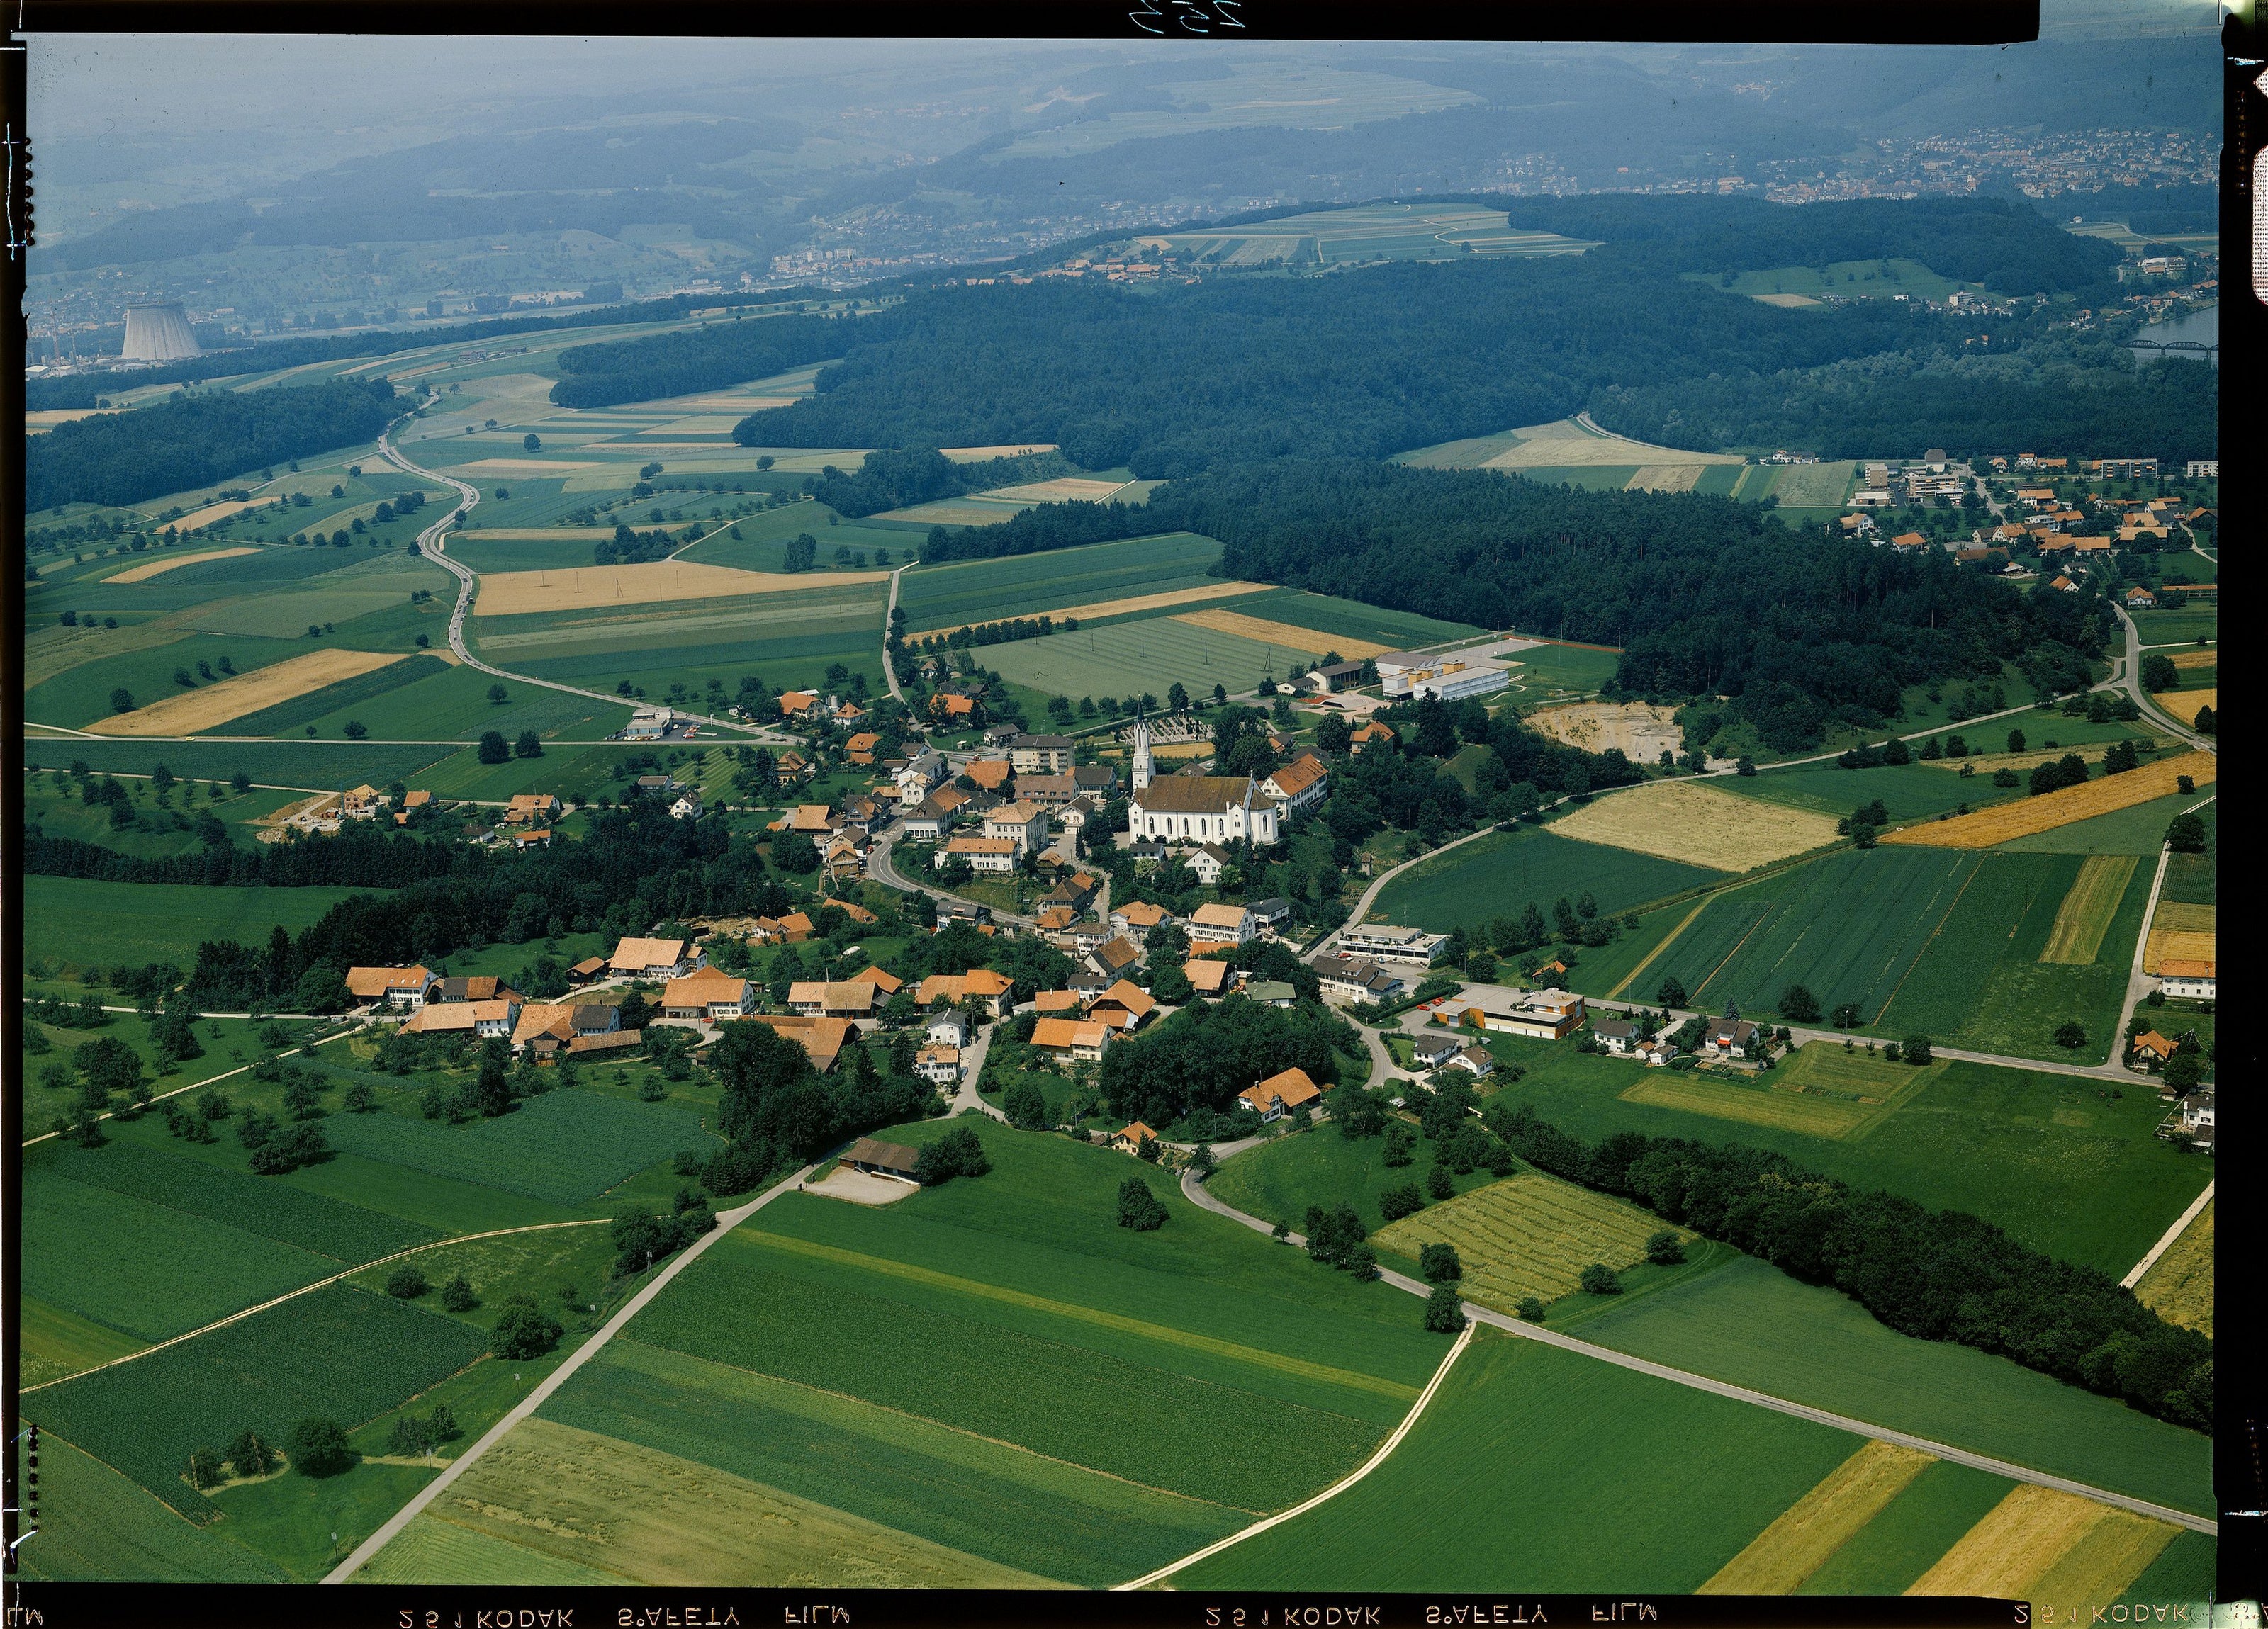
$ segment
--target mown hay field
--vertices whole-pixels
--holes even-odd
[[[2175,1534],[2175,1527],[2053,1489],[2024,1483],[2014,1490],[1904,1593],[1911,1596],[1980,1596],[2036,1600],[2061,1611],[2067,1597],[2083,1607],[2099,1603],[2142,1571]]]
[[[1649,782],[1595,799],[1555,822],[1553,829],[1564,835],[1724,871],[1744,871],[1830,844],[1837,840],[1835,823],[1823,816],[1788,806],[1761,803],[1686,780]]]
[[[1838,1140],[1848,1137],[1874,1117],[1877,1104],[1837,1097],[1816,1096],[1732,1079],[1649,1068],[1619,1095],[1622,1100],[1705,1115],[1711,1118]]]
[[[1700,1594],[1765,1595],[1794,1593],[1936,1460],[1929,1454],[1880,1440],[1868,1442],[1784,1513],[1698,1589]]]
[[[2217,755],[2202,751],[2183,753],[2125,772],[1936,822],[1903,827],[1882,836],[1885,844],[1971,849],[1986,848],[2119,811],[2175,793],[2178,778],[2186,775],[2199,788],[2217,779]]]
[[[2087,965],[2094,962],[2139,861],[2132,855],[2088,855],[2062,900],[2038,960],[2043,964]]]
[[[422,1170],[565,1205],[588,1200],[641,1170],[683,1149],[715,1145],[715,1135],[702,1129],[696,1116],[669,1105],[633,1103],[591,1090],[560,1090],[522,1102],[511,1115],[460,1126],[388,1113],[332,1115],[324,1124],[334,1148]]]
[[[247,1427],[282,1442],[296,1420],[320,1414],[353,1429],[480,1358],[490,1343],[479,1330],[391,1297],[334,1284],[159,1353],[32,1393],[25,1414],[123,1472],[194,1522],[208,1522],[219,1512],[185,1479],[188,1457],[199,1446],[221,1447]]]
[[[1174,619],[1193,626],[1211,628],[1270,644],[1287,646],[1319,657],[1336,651],[1344,661],[1360,661],[1388,653],[1395,647],[1373,641],[1341,636],[1336,638],[1320,631],[1224,609],[1216,608],[1182,614]]]
[[[885,581],[887,572],[831,572],[819,578],[802,573],[757,573],[734,568],[677,561],[656,561],[643,564],[564,568],[483,575],[472,613],[477,618],[736,598]]]
[[[181,517],[174,523],[181,532],[188,532],[222,518],[256,507],[255,500],[227,500],[214,503],[194,510]]]
[[[600,1574],[608,1581],[670,1585],[913,1588],[1044,1587],[1053,1581],[980,1559],[678,1456],[536,1417],[523,1422],[412,1523],[474,1533],[491,1542],[468,1556],[401,1534],[362,1576],[405,1582],[488,1584],[556,1581],[561,1566]],[[499,1569],[470,1575],[450,1569],[453,1559]],[[386,1560],[398,1546],[407,1550],[397,1565]]]
[[[1062,477],[1049,480],[1010,486],[987,491],[982,496],[1031,503],[1074,501],[1105,502],[1131,482],[1076,477]]]
[[[1707,466],[1698,463],[1641,466],[1630,478],[1626,489],[1635,491],[1683,492],[1693,490]]]
[[[100,581],[114,584],[129,584],[142,582],[182,567],[200,562],[252,554],[257,551],[251,547],[240,547],[203,551],[177,556],[150,561],[104,577]]]
[[[1160,610],[1197,602],[1270,591],[1274,585],[1231,580],[1211,582],[1184,588],[1020,614],[1034,618],[1045,615],[1059,624],[1068,619],[1086,622]],[[1189,615],[1173,619],[1201,627],[1210,626]]]
[[[1208,693],[1218,684],[1232,693],[1251,690],[1263,675],[1281,679],[1307,654],[1188,624],[1171,617],[1149,617],[986,647],[985,664],[1009,680],[1044,693],[1075,698],[1086,695],[1161,693],[1174,682],[1183,683],[1192,693]]]
[[[404,660],[409,653],[386,653],[332,649],[318,650],[193,691],[180,693],[85,726],[93,733],[117,736],[170,736],[195,734],[337,683]]]
[[[1571,419],[1548,424],[1521,427],[1511,433],[1521,438],[1514,445],[1482,461],[1481,468],[1524,469],[1544,466],[1624,466],[1638,467],[1683,465],[1745,464],[1745,458],[1736,455],[1703,453],[1650,444],[1616,436],[1587,431]]]
[[[1394,1454],[1371,1477],[1314,1510],[1198,1563],[1173,1580],[1177,1589],[1498,1590],[1515,1578],[1524,1590],[1581,1590],[1611,1577],[1616,1589],[1684,1594],[1697,1589],[1776,1517],[1852,1454],[1852,1435],[1484,1329],[1446,1377],[1428,1410]]]
[[[1420,1211],[1387,1227],[1375,1236],[1379,1245],[1416,1259],[1425,1244],[1445,1241],[1455,1246],[1463,1266],[1462,1294],[1498,1310],[1513,1312],[1521,1298],[1531,1295],[1548,1302],[1572,1292],[1584,1268],[1598,1263],[1620,1271],[1644,1258],[1646,1238],[1664,1227],[1660,1219],[1631,1205],[1536,1172],[1523,1172]]]
[[[2215,1203],[2211,1200],[2136,1284],[2135,1294],[2143,1302],[2168,1320],[2213,1336],[2214,1324],[2214,1279]]]

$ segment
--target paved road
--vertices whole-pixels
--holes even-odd
[[[872,879],[895,890],[924,892],[939,901],[968,905],[971,901],[945,891],[907,878],[895,870],[891,853],[903,829],[895,827],[877,838],[868,857],[867,872]],[[991,920],[996,923],[1037,929],[1034,919],[995,909]]]
[[[1888,1441],[2018,1481],[2045,1486],[2208,1534],[2218,1535],[2215,1521],[1778,1397],[1638,1358],[1467,1302],[1462,1303],[1467,1318],[1519,1336],[1660,1379],[1864,1436]],[[1264,1234],[1272,1234],[1272,1225],[1226,1205],[1186,1172],[1182,1183],[1183,1195],[1199,1206]],[[1433,1287],[1395,1272],[1381,1269],[1381,1280],[1413,1295],[1430,1297]],[[1305,1237],[1294,1232],[1288,1242],[1304,1247]]]
[[[2122,1288],[2132,1288],[2213,1199],[2216,1185],[2210,1181],[2182,1215],[2172,1223],[2150,1251],[2120,1281]]]
[[[614,705],[627,704],[620,694],[591,691],[493,665],[475,657],[466,645],[463,631],[476,587],[478,573],[446,554],[445,534],[452,523],[470,511],[480,501],[477,489],[466,482],[415,464],[392,444],[389,433],[381,435],[377,444],[379,455],[403,472],[445,482],[458,491],[459,503],[420,534],[417,542],[422,553],[460,579],[459,597],[452,611],[447,636],[450,649],[464,664],[496,677]],[[770,744],[796,745],[796,738],[778,731],[673,707],[673,710],[696,722]]]
[[[678,1274],[723,1236],[784,1192],[793,1191],[817,1166],[808,1164],[740,1207],[718,1214],[717,1227],[664,1266],[644,1288],[517,1405],[324,1577],[324,1584],[346,1582],[423,1509],[540,1405],[637,1315]]]
[[[972,1109],[1004,1124],[1008,1123],[1006,1115],[998,1107],[983,1097],[979,1090],[979,1083],[998,1021],[979,1028],[973,1046],[965,1053],[963,1077],[949,1103],[949,1112],[957,1115]]]
[[[2133,699],[2147,721],[2170,732],[2191,747],[2217,752],[2216,741],[2173,718],[2160,708],[2153,694],[2142,687],[2139,676],[2142,656],[2139,628],[2123,606],[2114,606],[2125,635],[2125,654],[2122,664],[2100,688],[2118,688]]]

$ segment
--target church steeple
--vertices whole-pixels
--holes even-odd
[[[1132,742],[1131,776],[1132,786],[1137,792],[1146,788],[1152,776],[1152,761],[1145,717],[1138,708],[1138,718]]]

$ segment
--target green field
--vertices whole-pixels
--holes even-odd
[[[951,562],[910,569],[901,578],[899,603],[909,634],[1108,602],[1121,598],[1226,583],[1210,574],[1222,554],[1219,541],[1194,534],[1175,533],[994,559]]]
[[[254,846],[257,824],[285,805],[299,801],[298,794],[255,790],[240,796],[229,792],[217,801],[207,798],[201,785],[195,796],[182,793],[178,803],[162,808],[155,804],[152,788],[136,781],[123,783],[135,803],[137,824],[122,829],[113,826],[106,805],[85,803],[73,782],[60,791],[51,779],[26,777],[23,820],[26,827],[37,826],[45,835],[87,842],[133,856],[154,858],[205,850],[188,813],[210,809],[228,829],[234,847],[249,849]]]
[[[1384,1164],[1382,1138],[1346,1139],[1328,1128],[1315,1134],[1283,1136],[1232,1157],[1207,1182],[1208,1190],[1233,1207],[1265,1220],[1285,1220],[1297,1231],[1309,1207],[1351,1204],[1373,1231],[1387,1225],[1377,1204],[1380,1192],[1422,1179],[1431,1161],[1397,1168]],[[1483,1169],[1453,1179],[1461,1194],[1497,1179]]]
[[[99,654],[99,647],[86,647],[86,660],[31,686],[25,694],[25,718],[77,730],[114,715],[110,699],[113,689],[126,688],[138,707],[182,692],[172,676],[177,668],[188,668],[195,679],[198,661],[214,664],[225,657],[241,675],[311,651],[314,644],[303,639],[225,637],[183,633],[163,644],[113,654]]]
[[[248,1426],[281,1442],[296,1420],[322,1414],[352,1428],[476,1360],[487,1345],[472,1329],[390,1297],[333,1285],[150,1357],[33,1393],[25,1415],[128,1474],[166,1503],[201,1523],[219,1513],[212,1501],[189,1487],[183,1474],[189,1452],[202,1445],[225,1449],[228,1439]]]
[[[1197,251],[1207,261],[1233,266],[1256,265],[1273,260],[1326,266],[1381,260],[1438,260],[1470,255],[1528,256],[1580,253],[1595,245],[1552,234],[1509,228],[1505,212],[1456,204],[1427,205],[1395,202],[1282,216],[1237,226],[1175,234],[1166,240],[1177,249]]]
[[[1248,603],[1232,607],[1258,618],[1311,629],[1329,635],[1373,641],[1411,649],[1480,636],[1486,631],[1472,625],[1446,621],[1416,613],[1300,591],[1286,591],[1278,595],[1253,596]]]
[[[637,1104],[591,1090],[561,1090],[520,1102],[510,1115],[458,1126],[413,1118],[408,1112],[331,1116],[324,1124],[328,1138],[340,1150],[567,1206],[590,1200],[637,1171],[681,1150],[714,1143],[692,1114],[666,1105]]]
[[[1631,851],[1558,836],[1543,828],[1523,826],[1513,832],[1487,834],[1402,873],[1382,888],[1370,914],[1375,921],[1442,930],[1483,924],[1501,914],[1517,917],[1531,900],[1549,914],[1554,900],[1591,892],[1602,911],[1611,914],[1721,879],[1721,873]]]
[[[1295,666],[1311,665],[1316,654],[1286,645],[1272,645],[1155,615],[984,648],[983,663],[1012,681],[1046,693],[1066,696],[1161,694],[1174,682],[1184,683],[1193,693],[1210,693],[1218,684],[1233,694],[1252,690],[1264,675],[1282,681]],[[1240,601],[1231,600],[1227,608],[1241,609]]]
[[[1971,810],[2024,795],[2021,789],[2004,790],[1992,787],[1989,773],[1963,779],[1955,772],[1919,764],[1850,770],[1827,765],[1764,770],[1753,776],[1719,776],[1708,782],[1719,789],[1840,818],[1879,799],[1893,826],[1933,818],[1965,803]],[[1970,745],[1999,744],[2004,733],[1995,725],[1989,735],[1973,730],[1967,736]]]
[[[283,1581],[286,1574],[272,1562],[210,1526],[200,1528],[162,1503],[127,1478],[50,1431],[42,1433],[40,1488],[40,1520],[38,1541],[24,1544],[18,1553],[26,1576],[35,1579],[153,1582],[210,1582]]]
[[[600,701],[497,678],[472,667],[424,662],[399,664],[397,682],[374,690],[369,697],[331,701],[321,692],[277,709],[276,733],[313,723],[320,737],[337,738],[350,720],[362,723],[373,738],[431,741],[453,737],[473,741],[488,730],[500,730],[511,740],[530,729],[547,737],[563,736],[595,742],[613,734],[628,722],[630,702]],[[500,683],[506,692],[506,702],[497,704],[488,692]],[[231,733],[259,733],[232,723]]]
[[[1900,258],[1832,262],[1822,268],[1794,266],[1739,272],[1728,283],[1716,275],[1697,272],[1683,274],[1688,279],[1751,297],[1782,294],[1845,298],[1890,298],[1903,295],[1913,300],[1941,302],[1954,291],[1984,292],[1984,283],[1946,279],[1918,261]]]
[[[2217,903],[2217,801],[2197,811],[2206,832],[2206,848],[2199,854],[2176,853],[2169,857],[2161,893],[2161,901],[2198,904]]]
[[[1519,664],[1505,695],[1518,708],[1595,693],[1612,678],[1619,660],[1619,651],[1589,647],[1545,642],[1513,652],[1509,659]]]
[[[867,553],[871,562],[876,551],[888,551],[894,562],[902,563],[917,556],[927,529],[842,517],[825,505],[814,501],[792,503],[744,517],[733,524],[742,535],[736,539],[728,532],[702,541],[682,556],[687,561],[775,572],[784,569],[786,545],[799,534],[810,533],[819,545],[818,560],[831,565],[837,547]],[[649,525],[643,509],[630,522],[635,529]],[[580,551],[576,564],[589,563],[588,551]],[[720,523],[703,521],[703,531]]]
[[[2131,613],[2145,647],[2180,644],[2193,646],[2199,636],[2211,640],[2218,640],[2217,610],[2214,606],[2193,604],[2180,609],[2138,612]]]
[[[2175,816],[2196,805],[2203,796],[2210,796],[2210,789],[2198,793],[2177,794],[2008,841],[1999,846],[2005,852],[2079,855],[2095,853],[2154,855],[2161,847],[2168,825]]]
[[[1895,1595],[1913,1584],[2014,1486],[2006,1479],[1948,1460],[1932,1462],[1802,1584],[1797,1593],[1807,1595]]]
[[[24,880],[26,959],[50,958],[64,966],[137,965],[165,959],[186,969],[193,964],[199,943],[232,938],[245,943],[264,943],[276,924],[295,932],[312,925],[340,900],[378,891],[328,887],[283,888],[214,888],[195,884],[111,883],[76,878],[28,877]]]
[[[1859,1446],[1851,1435],[1484,1329],[1441,1387],[1426,1414],[1379,1471],[1318,1509],[1199,1563],[1172,1581],[1179,1589],[1601,1590],[1684,1593],[1693,1590]]]
[[[53,768],[84,760],[95,773],[146,775],[162,763],[179,777],[227,782],[240,770],[260,786],[321,791],[367,781],[382,787],[397,779],[409,780],[423,769],[450,756],[453,749],[446,746],[355,744],[322,740],[227,743],[43,737],[33,733],[25,738],[25,764]]]
[[[2164,1110],[2145,1083],[2127,1086],[1962,1061],[1941,1061],[1919,1071],[1815,1040],[1756,1084],[1663,1071],[1550,1044],[1494,1036],[1490,1049],[1525,1068],[1524,1079],[1503,1090],[1507,1100],[1531,1104],[1545,1120],[1592,1141],[1624,1129],[1714,1143],[1742,1142],[1782,1152],[1795,1163],[1866,1188],[1881,1187],[1929,1207],[1962,1210],[1998,1224],[2033,1248],[2122,1277],[2177,1217],[2212,1175],[2205,1163],[2177,1154],[2153,1135]],[[1674,1083],[1686,1095],[1672,1103],[1658,1090]],[[1817,1050],[1829,1054],[1822,1068],[1804,1055]]]
[[[1839,513],[1850,491],[1858,466],[1851,460],[1837,460],[1809,465],[1773,466],[1769,472],[1770,484],[1744,488],[1740,496],[1760,499],[1768,494],[1778,497],[1782,510],[1804,509]]]
[[[1834,1290],[1806,1286],[1760,1261],[1743,1259],[1602,1314],[1584,1325],[1583,1338],[1625,1352],[2115,1491],[2201,1514],[2212,1511],[2211,1441],[1973,1348],[1898,1335]]]

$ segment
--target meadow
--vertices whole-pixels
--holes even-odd
[[[423,662],[383,671],[399,674],[391,683],[362,697],[341,697],[318,693],[277,710],[274,728],[282,730],[313,725],[320,736],[338,738],[350,721],[360,723],[379,740],[476,739],[484,730],[498,730],[512,739],[529,729],[546,737],[564,735],[587,741],[602,740],[628,723],[630,702],[598,700],[494,677],[469,666]],[[488,693],[501,683],[508,699],[499,705]]]
[[[1220,686],[1233,694],[1251,691],[1264,675],[1283,681],[1293,667],[1311,664],[1314,654],[1285,646],[1275,646],[1160,616],[1094,627],[984,648],[983,664],[1010,680],[1043,693],[1064,696],[1160,694],[1175,681],[1201,694]]]
[[[1618,664],[1619,650],[1545,642],[1520,649],[1513,655],[1512,681],[1504,695],[1518,708],[1595,693],[1611,679]]]
[[[2134,1287],[2138,1298],[2169,1320],[2213,1336],[2214,1325],[2214,1203],[2210,1201]]]
[[[2211,1441],[1970,1347],[1900,1336],[1835,1290],[1802,1284],[1760,1261],[1741,1259],[1593,1317],[1583,1328],[1583,1338],[1622,1351],[2180,1509],[2205,1513],[2212,1510]]]
[[[1417,1213],[1384,1229],[1373,1238],[1376,1247],[1416,1261],[1429,1243],[1446,1242],[1455,1247],[1464,1271],[1459,1292],[1498,1311],[1513,1312],[1528,1295],[1551,1302],[1575,1290],[1583,1270],[1594,1263],[1624,1271],[1644,1258],[1646,1241],[1663,1225],[1648,1211],[1535,1171],[1523,1171]]]
[[[51,1433],[44,1433],[40,1465],[40,1542],[23,1545],[18,1556],[26,1578],[153,1582],[210,1582],[284,1581],[287,1574],[258,1552],[232,1542],[227,1532],[189,1522],[126,1477]]]
[[[716,1139],[684,1110],[630,1103],[599,1092],[562,1089],[522,1102],[508,1115],[456,1127],[399,1112],[331,1116],[324,1126],[335,1148],[431,1174],[487,1185],[565,1206],[590,1200],[637,1172],[685,1148],[713,1146]]]
[[[2145,648],[2181,644],[2193,645],[2200,638],[2218,640],[2217,608],[2208,605],[2194,605],[2177,609],[2135,612],[2131,613]]]
[[[1757,1086],[1683,1075],[1658,1085],[1666,1072],[1559,1046],[1502,1036],[1491,1038],[1490,1050],[1525,1068],[1524,1079],[1502,1090],[1507,1101],[1529,1103],[1544,1119],[1593,1141],[1622,1129],[1715,1143],[1741,1142],[1781,1152],[1797,1163],[1865,1188],[1883,1188],[1930,1207],[1961,1210],[1995,1223],[2036,1249],[2122,1277],[2181,1214],[2213,1173],[2154,1137],[2163,1107],[2145,1083],[2130,1086],[1957,1060],[1916,1069],[1829,1042],[1809,1041]],[[1675,1086],[1683,1091],[1678,1102],[1652,1100]]]
[[[408,781],[461,749],[426,744],[352,743],[312,739],[263,742],[111,740],[31,736],[25,738],[25,764],[57,768],[81,760],[99,774],[147,776],[161,763],[180,777],[225,782],[242,771],[259,787],[309,792],[333,791],[366,781],[382,787],[397,779]]]
[[[294,1421],[314,1414],[330,1417],[352,1428],[475,1361],[487,1346],[474,1331],[403,1302],[340,1285],[311,1293],[183,1345],[32,1394],[26,1417],[122,1471],[173,1508],[202,1524],[218,1514],[212,1501],[189,1486],[184,1475],[188,1455],[199,1446],[225,1447],[237,1432],[250,1427],[281,1442]]]
[[[1391,1457],[1365,1481],[1312,1512],[1197,1564],[1171,1581],[1177,1589],[1400,1589],[1693,1591],[1857,1448],[1851,1435],[1484,1329],[1445,1381],[1426,1413]]]
[[[2202,797],[2211,795],[2203,793],[2176,793],[2004,842],[2000,847],[2005,852],[2050,854],[2123,854],[2144,856],[2146,865],[2162,847],[2166,828],[2175,816],[2197,808]]]
[[[1557,834],[1550,828],[1526,827],[1484,835],[1400,874],[1381,890],[1370,914],[1375,921],[1445,930],[1460,925],[1469,928],[1506,914],[1516,917],[1531,900],[1548,913],[1556,899],[1591,892],[1602,912],[1614,913],[1721,880],[1723,872]]]
[[[1734,795],[1840,818],[1878,800],[1893,825],[1931,819],[1963,803],[1972,809],[2024,794],[1993,788],[1987,774],[1963,779],[1956,774],[1921,764],[1852,770],[1827,765],[1764,770],[1753,776],[1718,777],[1709,784]]]
[[[1827,295],[1840,298],[1890,298],[1901,295],[1911,299],[1941,302],[1955,291],[1983,292],[1984,284],[1947,279],[1918,261],[1896,256],[1889,259],[1832,262],[1822,268],[1792,266],[1741,272],[1727,282],[1705,273],[1684,273],[1689,280],[1707,283],[1748,297],[1801,297],[1803,304],[1820,304],[1817,296]]]
[[[1316,1134],[1279,1137],[1227,1159],[1207,1182],[1208,1190],[1236,1209],[1264,1220],[1284,1220],[1297,1230],[1309,1207],[1350,1204],[1373,1231],[1388,1225],[1377,1204],[1380,1193],[1420,1179],[1420,1166],[1388,1167],[1382,1160],[1382,1138],[1344,1138],[1329,1127]],[[1452,1178],[1458,1193],[1469,1192],[1498,1179],[1484,1170]]]
[[[140,965],[157,959],[190,967],[201,942],[225,939],[263,943],[277,924],[295,932],[312,925],[335,905],[357,894],[380,891],[330,887],[279,888],[214,888],[194,884],[111,883],[85,879],[33,876],[24,878],[24,953],[27,961],[50,958],[63,967]]]

